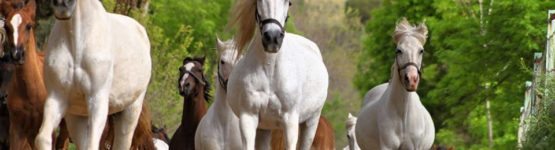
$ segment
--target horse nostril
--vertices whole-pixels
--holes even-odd
[[[408,75],[405,75],[404,77],[405,81],[409,81]]]
[[[185,86],[187,89],[190,85],[190,83],[186,83]]]

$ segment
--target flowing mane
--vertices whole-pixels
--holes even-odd
[[[410,36],[414,37],[421,42],[422,46],[426,43],[427,35],[427,28],[424,24],[424,23],[419,24],[417,27],[413,26],[408,22],[406,18],[402,18],[401,20],[396,27],[393,36],[395,43],[399,43],[403,38]]]
[[[252,39],[254,35],[256,28],[255,12],[256,10],[256,0],[238,0],[231,13],[232,15],[228,22],[228,28],[236,27],[237,31],[234,38],[236,41],[235,46],[238,50],[237,57],[242,54],[243,50],[245,49]]]

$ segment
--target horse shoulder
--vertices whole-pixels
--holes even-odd
[[[367,105],[367,104],[375,102],[380,99],[389,85],[389,83],[385,83],[378,85],[371,89],[365,94],[364,99],[363,106]]]

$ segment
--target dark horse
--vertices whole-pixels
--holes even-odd
[[[7,87],[13,73],[14,65],[9,62],[9,57],[5,56],[0,58],[0,150],[5,150],[9,149],[8,141],[9,131],[9,115],[7,105]],[[6,35],[4,28],[4,19],[2,16],[0,26],[0,54],[3,50]]]
[[[5,150],[9,149],[8,141],[9,131],[9,115],[7,105],[7,87],[13,73],[14,67],[14,65],[9,62],[8,62],[6,57],[2,57],[0,60],[0,150]],[[0,46],[1,48],[1,43]]]
[[[210,98],[209,92],[210,86],[203,73],[204,58],[185,58],[181,67],[179,68],[180,74],[178,82],[178,90],[180,95],[184,97],[184,104],[182,114],[182,121],[179,127],[173,136],[169,145],[170,150],[191,150],[195,148],[194,143],[195,132],[196,132],[198,125],[202,118],[207,113],[207,103]]]

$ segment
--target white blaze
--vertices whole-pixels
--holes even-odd
[[[10,22],[13,28],[13,34],[14,44],[17,45],[18,41],[18,30],[19,26],[22,22],[22,18],[21,18],[20,14],[15,14],[12,18]]]
[[[195,64],[191,62],[184,65],[186,71],[191,71],[191,70],[195,65]],[[189,75],[187,72],[185,75],[184,73],[182,80],[180,82],[182,85],[185,84],[186,79],[190,76]]]

